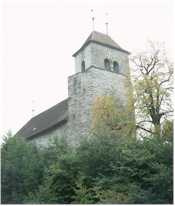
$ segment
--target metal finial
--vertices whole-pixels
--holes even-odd
[[[92,22],[92,31],[94,31],[95,27],[95,22],[94,24],[95,19],[94,14],[94,10],[92,8],[91,10],[92,18],[91,16]]]
[[[108,19],[108,13],[104,14],[106,15],[106,23],[105,21],[106,29],[106,35],[108,35],[108,24],[109,26]]]
[[[36,116],[35,115],[35,100],[32,100],[32,117]]]

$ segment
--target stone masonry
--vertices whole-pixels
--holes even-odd
[[[100,96],[109,95],[115,95],[124,105],[127,101],[127,95],[125,87],[125,76],[104,70],[102,70],[92,67],[84,73],[78,73],[70,77],[68,82],[69,88],[69,107],[68,114],[69,112],[68,131],[70,141],[73,141],[75,143],[79,142],[78,138],[82,138],[83,136],[87,136],[91,127],[92,119],[92,106],[96,97]]]

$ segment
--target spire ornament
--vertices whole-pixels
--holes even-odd
[[[92,17],[91,16],[92,22],[92,31],[94,31],[95,27],[95,22],[94,11],[95,10],[91,9],[91,13]]]
[[[106,19],[105,26],[106,24],[106,35],[108,35],[108,24],[109,26],[108,19],[108,13],[105,13]]]

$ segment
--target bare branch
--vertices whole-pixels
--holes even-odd
[[[145,128],[139,125],[136,125],[136,129],[141,129],[152,134],[154,134],[154,132],[152,132],[152,131]]]
[[[171,113],[175,112],[172,110],[168,111],[167,111],[160,113],[161,116]]]

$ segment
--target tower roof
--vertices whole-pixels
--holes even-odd
[[[124,52],[128,54],[129,54],[131,53],[127,51],[122,48],[108,35],[101,33],[102,32],[93,31],[86,40],[82,46],[78,51],[73,54],[73,58],[74,57],[86,46],[91,42],[94,42],[101,45],[111,48]]]

